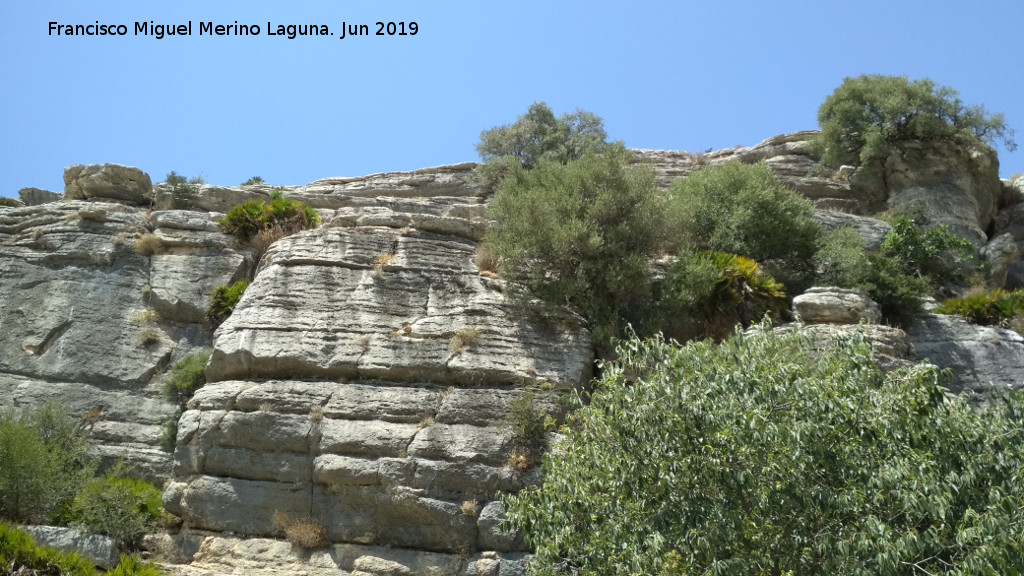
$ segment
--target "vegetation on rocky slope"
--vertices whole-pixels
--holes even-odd
[[[562,431],[565,437],[543,461],[544,483],[504,500],[511,527],[521,529],[536,552],[538,574],[949,574],[1018,573],[1024,569],[1024,479],[1022,475],[1024,398],[1019,392],[992,398],[990,410],[975,412],[964,397],[949,401],[942,389],[943,375],[927,364],[887,374],[877,368],[863,336],[845,340],[829,351],[815,351],[810,340],[798,332],[784,336],[760,329],[751,334],[737,334],[717,345],[705,341],[678,347],[657,338],[646,340],[633,337],[619,343],[617,361],[607,364],[593,394],[579,399],[579,407]]]

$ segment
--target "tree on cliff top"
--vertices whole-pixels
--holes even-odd
[[[895,142],[910,140],[948,141],[960,146],[1002,141],[1010,151],[1017,149],[1012,130],[1005,125],[1003,114],[989,114],[982,105],[967,106],[959,99],[957,90],[939,85],[928,79],[910,82],[906,76],[863,75],[846,79],[825,101],[818,110],[818,120],[821,131],[817,143],[821,151],[823,165],[831,167],[858,161],[862,163],[887,156]]]

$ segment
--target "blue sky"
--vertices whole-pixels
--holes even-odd
[[[304,184],[320,178],[406,170],[477,159],[474,146],[482,129],[514,121],[533,101],[546,101],[558,114],[580,108],[603,116],[609,136],[632,147],[697,151],[753,144],[777,134],[815,128],[817,106],[848,76],[872,73],[926,77],[959,90],[963,100],[1003,114],[1024,141],[1024,1],[958,1],[650,1],[480,2],[458,1],[240,1],[4,0],[0,6],[0,196],[14,196],[24,186],[62,191],[64,166],[108,162],[138,166],[160,182],[170,170],[231,186],[258,174],[271,184]],[[340,36],[342,21],[376,27],[375,22],[417,22],[418,34],[404,37],[300,37],[293,40],[266,34],[267,24],[324,24]],[[91,24],[126,24],[127,37],[48,37],[48,22]],[[171,24],[193,22],[193,36],[157,38],[133,35],[135,21]],[[259,24],[260,36],[199,37],[199,22]],[[1024,150],[1011,154],[999,147],[1002,176],[1024,171]]]

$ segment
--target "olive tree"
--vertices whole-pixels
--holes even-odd
[[[851,162],[862,163],[889,155],[895,142],[908,140],[947,141],[964,146],[1002,141],[1010,151],[1017,149],[1012,130],[1006,126],[1002,114],[989,114],[982,105],[967,106],[960,99],[957,91],[949,87],[939,86],[929,79],[911,81],[905,76],[864,75],[847,79],[827,98],[818,110],[818,121],[821,131],[817,141],[823,165],[832,167]]]

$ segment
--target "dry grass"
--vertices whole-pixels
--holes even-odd
[[[164,335],[162,331],[154,327],[147,327],[140,330],[136,340],[138,346],[146,347],[162,341]]]
[[[323,420],[324,414],[324,407],[320,405],[313,405],[310,410],[308,417],[311,422],[317,423]]]
[[[452,354],[459,354],[465,351],[469,347],[479,342],[482,333],[477,329],[472,327],[463,327],[456,331],[455,335],[451,339],[449,343],[449,349]]]
[[[391,261],[395,258],[395,254],[390,252],[383,252],[385,253],[378,254],[375,259],[375,266],[378,268],[382,268],[385,266],[389,265]]]
[[[477,245],[474,255],[474,261],[481,274],[484,272],[497,273],[498,269],[498,262],[488,250],[484,244]]]
[[[284,532],[287,541],[296,547],[306,550],[314,550],[326,547],[330,543],[327,538],[325,530],[321,523],[311,518],[291,518],[279,512],[275,512],[272,518],[273,523]]]
[[[130,318],[130,322],[141,325],[150,325],[158,323],[161,319],[158,313],[151,309],[146,309]]]
[[[480,271],[478,275],[482,277],[484,277],[497,280],[497,279],[501,279],[498,273],[489,271]]]
[[[94,424],[99,421],[103,419],[103,414],[102,410],[98,408],[93,409],[88,411],[81,417],[81,421],[85,424],[89,425]]]
[[[371,336],[369,335],[364,335],[357,339],[357,344],[360,349],[362,353],[366,353],[370,349]]]
[[[137,253],[150,256],[158,254],[163,250],[162,242],[155,234],[144,234],[137,239],[134,244],[134,251]]]
[[[466,500],[461,504],[460,509],[463,515],[471,517],[475,517],[479,514],[480,510],[480,503],[476,500]]]
[[[435,423],[434,417],[431,415],[427,415],[422,418],[418,426],[417,431],[421,430]]]
[[[272,227],[259,230],[256,234],[249,239],[248,246],[251,250],[253,254],[255,262],[260,263],[272,244],[288,235],[284,229],[276,225]]]
[[[513,450],[509,455],[504,466],[519,474],[529,471],[532,467],[533,463],[529,456],[521,450]]]

